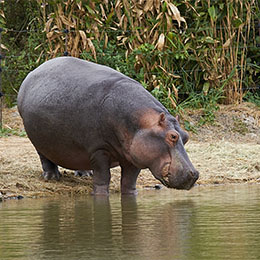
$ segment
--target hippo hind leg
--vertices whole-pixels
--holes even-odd
[[[61,175],[58,169],[58,166],[49,160],[44,156],[38,152],[41,162],[43,170],[43,171],[42,175],[45,180],[49,180],[54,179],[59,180],[61,176]]]
[[[74,176],[81,177],[89,177],[93,176],[93,171],[91,170],[77,170],[76,172],[75,170]]]

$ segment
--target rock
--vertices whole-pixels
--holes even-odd
[[[157,190],[163,189],[162,188],[162,186],[158,184],[157,184],[153,187]]]

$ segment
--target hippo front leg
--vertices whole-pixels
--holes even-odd
[[[140,172],[140,169],[135,167],[135,166],[127,162],[127,163],[120,164],[121,168],[121,194],[137,195],[136,185],[136,181],[138,176]]]
[[[109,185],[111,176],[110,169],[110,159],[109,155],[106,151],[100,150],[99,150],[93,154],[91,159],[91,163],[93,167],[93,191],[94,195],[108,195],[109,193]]]

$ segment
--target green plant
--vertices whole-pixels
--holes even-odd
[[[205,110],[205,122],[214,120],[214,111],[218,103],[240,103],[243,99],[258,102],[259,69],[259,52],[257,46],[259,42],[258,32],[254,22],[259,20],[259,7],[255,0],[240,0],[236,1],[190,0],[185,1],[167,0],[157,1],[121,0],[105,1],[97,0],[93,1],[87,0],[50,1],[42,0],[33,1],[11,0],[7,4],[0,1],[3,8],[0,14],[0,23],[4,28],[20,30],[27,29],[36,33],[21,33],[9,32],[3,34],[3,43],[10,50],[6,53],[13,57],[4,61],[3,83],[6,95],[6,101],[10,104],[14,103],[19,86],[26,74],[45,60],[54,57],[63,55],[66,50],[71,55],[107,65],[137,80],[169,109],[173,114],[181,112],[186,106],[197,107]]]
[[[2,89],[5,94],[4,98],[5,102],[9,107],[16,103],[16,98],[20,85],[27,74],[45,60],[46,56],[45,53],[46,51],[44,46],[45,36],[42,34],[43,24],[40,18],[37,1],[21,1],[11,0],[7,2],[2,2],[1,6],[3,15],[0,21],[0,25],[4,30],[2,33],[2,47],[4,47],[2,51],[5,57],[2,62]]]
[[[245,93],[244,98],[245,101],[250,102],[256,104],[260,109],[260,90],[259,88],[258,92],[249,92],[249,91]]]
[[[11,135],[15,135],[21,137],[26,137],[27,135],[25,131],[18,130],[6,128],[0,128],[0,137],[6,137]]]

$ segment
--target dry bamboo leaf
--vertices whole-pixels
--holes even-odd
[[[128,42],[129,49],[132,51],[133,51],[133,48],[130,42]]]
[[[42,43],[40,44],[33,49],[36,50],[42,46],[44,44]]]
[[[78,8],[81,12],[83,10],[82,6],[82,2],[80,1],[81,2],[77,3]]]
[[[139,21],[141,21],[143,14],[143,10],[142,9],[138,9],[137,7],[136,11],[137,15]]]
[[[49,32],[50,30],[51,23],[53,22],[53,18],[51,18],[46,22],[44,31]]]
[[[157,12],[158,14],[160,11],[160,7],[161,1],[159,0],[154,0],[154,5]]]
[[[79,29],[79,33],[81,37],[83,44],[83,48],[86,49],[87,41],[87,37],[84,31],[80,30]]]
[[[58,4],[58,10],[57,11],[59,16],[62,16],[63,14],[62,5],[60,4]]]
[[[75,24],[67,19],[66,16],[62,15],[63,16],[60,16],[61,21],[62,19],[63,24],[64,24],[72,28],[75,28]]]
[[[196,14],[199,18],[201,16],[192,5],[193,4],[188,3],[190,2],[185,1],[185,4],[191,8]]]
[[[165,36],[162,32],[159,37],[158,41],[155,47],[158,48],[159,51],[162,51],[165,43]]]
[[[164,13],[162,12],[160,13],[159,14],[156,18],[156,20],[158,20],[162,17]]]
[[[87,41],[88,41],[88,45],[93,55],[95,60],[97,60],[96,55],[96,51],[94,46],[90,38],[88,38]]]
[[[168,7],[169,6],[174,19],[178,22],[178,26],[180,27],[181,25],[181,21],[185,22],[186,23],[185,19],[182,17],[181,16],[179,11],[177,7],[172,3],[168,3]]]
[[[171,32],[172,26],[172,20],[170,16],[166,13],[167,28],[168,33],[170,30]]]
[[[93,26],[93,30],[95,34],[96,35],[94,35],[97,40],[100,39],[100,32],[97,25],[95,25]]]
[[[140,43],[144,43],[143,42],[142,38],[141,38],[139,33],[138,30],[135,30],[136,36]]]
[[[57,26],[59,30],[62,30],[63,29],[63,25],[61,20],[58,15],[55,19],[56,23]]]
[[[1,48],[8,51],[10,50],[3,44],[1,44],[0,47]]]
[[[147,0],[145,5],[144,8],[144,12],[146,12],[150,10],[153,5],[153,0]]]
[[[149,35],[150,38],[154,30],[159,24],[158,21],[153,27],[150,32]]]
[[[53,52],[53,57],[55,57],[57,55],[58,51],[61,47],[62,46],[58,43],[56,46],[55,50]]]
[[[122,37],[123,39],[124,37],[125,36],[121,35],[116,37],[118,41],[121,41]]]
[[[235,35],[235,33],[233,33],[231,37],[223,44],[223,48],[228,48],[230,45],[231,41]]]
[[[174,109],[177,107],[176,103],[171,96],[171,91],[169,87],[168,88],[168,97],[170,100]]]
[[[159,35],[159,31],[157,30],[156,29],[151,43],[153,46],[157,40]]]
[[[4,19],[5,17],[5,15],[3,10],[0,10],[0,17],[1,15]]]
[[[115,10],[118,20],[121,21],[121,16],[122,18],[121,11],[121,6],[122,8],[121,1],[119,0],[116,2],[115,9]]]
[[[107,48],[108,41],[108,37],[107,33],[105,33],[105,37],[104,48]]]
[[[101,25],[103,25],[103,22],[98,19],[99,18],[94,18],[94,22],[95,21]]]
[[[127,30],[128,20],[126,16],[124,16],[123,23],[123,30],[126,31]]]
[[[178,99],[178,90],[172,82],[172,88],[174,92],[174,94],[176,98],[177,101]]]
[[[52,31],[48,33],[47,32],[46,36],[48,39],[52,38],[52,37],[54,33],[54,31]]]
[[[108,9],[108,5],[109,1],[108,0],[104,0],[103,1],[106,5]]]
[[[64,3],[66,7],[70,7],[68,6],[72,3],[70,2],[74,0],[68,0],[68,1]]]
[[[73,41],[72,56],[78,56],[75,54],[77,54],[79,46],[78,47],[80,39],[80,35],[77,31],[76,36]]]
[[[42,50],[37,60],[36,59],[36,63],[39,63],[43,53],[44,53],[44,50]]]
[[[162,69],[163,72],[167,75],[169,75],[174,78],[182,78],[178,75],[176,75],[169,72],[162,66],[160,65],[157,66],[161,69]]]
[[[119,22],[119,25],[118,25],[121,29],[123,27],[123,23],[125,15],[124,13]]]
[[[100,4],[101,13],[103,18],[106,19],[107,19],[107,17],[104,9],[102,4]]]
[[[117,28],[113,27],[110,27],[108,28],[114,31],[117,31]]]
[[[130,51],[126,50],[125,55],[126,61],[128,58],[129,52]]]

